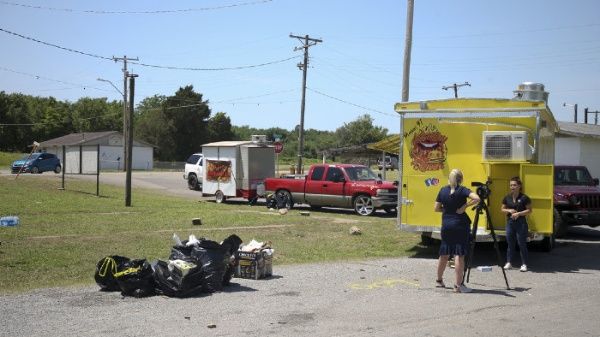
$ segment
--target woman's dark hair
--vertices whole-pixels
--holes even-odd
[[[518,176],[515,176],[511,178],[510,181],[514,181],[515,182],[520,186],[522,186],[522,182]]]

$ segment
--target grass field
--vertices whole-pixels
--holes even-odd
[[[220,242],[231,234],[237,234],[246,242],[255,239],[259,241],[271,241],[275,250],[274,265],[297,263],[407,256],[431,252],[418,246],[419,236],[396,230],[395,218],[382,216],[361,217],[348,212],[320,211],[303,217],[298,210],[292,210],[286,215],[268,211],[264,205],[250,206],[245,203],[219,204],[158,195],[154,191],[133,189],[133,207],[124,207],[123,188],[102,185],[100,198],[95,196],[95,183],[69,179],[66,190],[59,190],[60,180],[53,176],[29,175],[17,178],[12,175],[0,175],[1,215],[19,215],[21,223],[18,227],[0,227],[0,292],[22,291],[36,288],[83,284],[92,284],[96,262],[106,255],[123,255],[131,258],[168,259],[174,232],[184,239],[191,234]],[[350,235],[348,229],[354,225],[362,229],[362,235]],[[198,217],[202,219],[203,226],[192,226],[191,219]]]

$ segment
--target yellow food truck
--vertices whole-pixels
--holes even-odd
[[[541,84],[525,83],[520,85],[515,99],[471,99],[463,98],[401,103],[396,103],[395,110],[401,115],[399,142],[396,142],[396,149],[400,149],[402,163],[399,188],[401,204],[397,219],[400,229],[420,233],[424,242],[440,238],[441,215],[433,210],[436,197],[440,188],[448,183],[449,172],[455,168],[462,170],[465,178],[463,185],[476,192],[476,185],[488,183],[489,195],[487,202],[491,223],[500,240],[504,237],[505,216],[500,210],[503,197],[509,193],[509,178],[519,176],[523,182],[523,192],[531,198],[533,212],[528,217],[530,241],[540,241],[545,250],[551,250],[554,244],[553,195],[554,136],[557,129],[557,124],[546,102],[547,96]],[[479,216],[476,232],[478,241],[491,241],[490,225],[485,214]],[[474,210],[468,209],[471,220],[475,218]]]

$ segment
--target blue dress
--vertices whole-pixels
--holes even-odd
[[[443,205],[442,221],[441,238],[442,240],[439,253],[441,255],[450,255],[463,256],[468,254],[470,232],[469,231],[470,219],[466,213],[458,214],[455,211],[467,203],[467,199],[472,191],[460,185],[451,195],[451,190],[450,186],[444,186],[439,192],[436,201]]]

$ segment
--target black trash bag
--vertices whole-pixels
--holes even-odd
[[[192,255],[196,260],[198,265],[200,265],[204,274],[203,281],[203,291],[208,292],[222,291],[223,280],[225,273],[226,266],[229,260],[229,256],[227,254],[227,250],[222,247],[219,243],[209,240],[203,240],[198,244],[193,246]]]
[[[203,273],[201,267],[198,266],[189,270],[186,275],[182,275],[179,270],[175,269],[171,272],[168,267],[168,262],[158,260],[151,265],[154,272],[155,287],[156,293],[171,297],[187,297],[195,295],[201,292],[203,287]]]
[[[139,259],[135,260],[132,260],[126,263],[123,270],[116,273],[115,278],[118,284],[122,294],[124,296],[144,297],[154,295],[155,286],[154,284],[153,271],[150,264],[144,259]]]
[[[289,204],[289,199],[287,194],[281,193],[283,194],[277,194],[275,198],[276,200],[276,208],[279,209],[287,208],[288,202]]]
[[[98,262],[96,266],[96,270],[94,276],[96,282],[100,287],[102,291],[116,291],[120,290],[119,286],[114,276],[118,272],[124,269],[123,265],[131,260],[126,257],[115,255],[111,256],[107,256],[103,258]]]
[[[277,207],[277,202],[276,198],[274,194],[269,194],[266,198],[266,207],[269,209],[276,209]]]
[[[233,234],[226,238],[221,244],[222,248],[226,251],[225,261],[225,270],[222,283],[224,286],[229,285],[232,278],[239,262],[239,259],[236,253],[243,241],[237,235]]]
[[[195,259],[192,255],[192,246],[187,246],[185,245],[187,241],[188,240],[181,242],[184,244],[181,246],[176,245],[171,248],[171,253],[169,257],[169,260],[181,260],[194,263]]]

